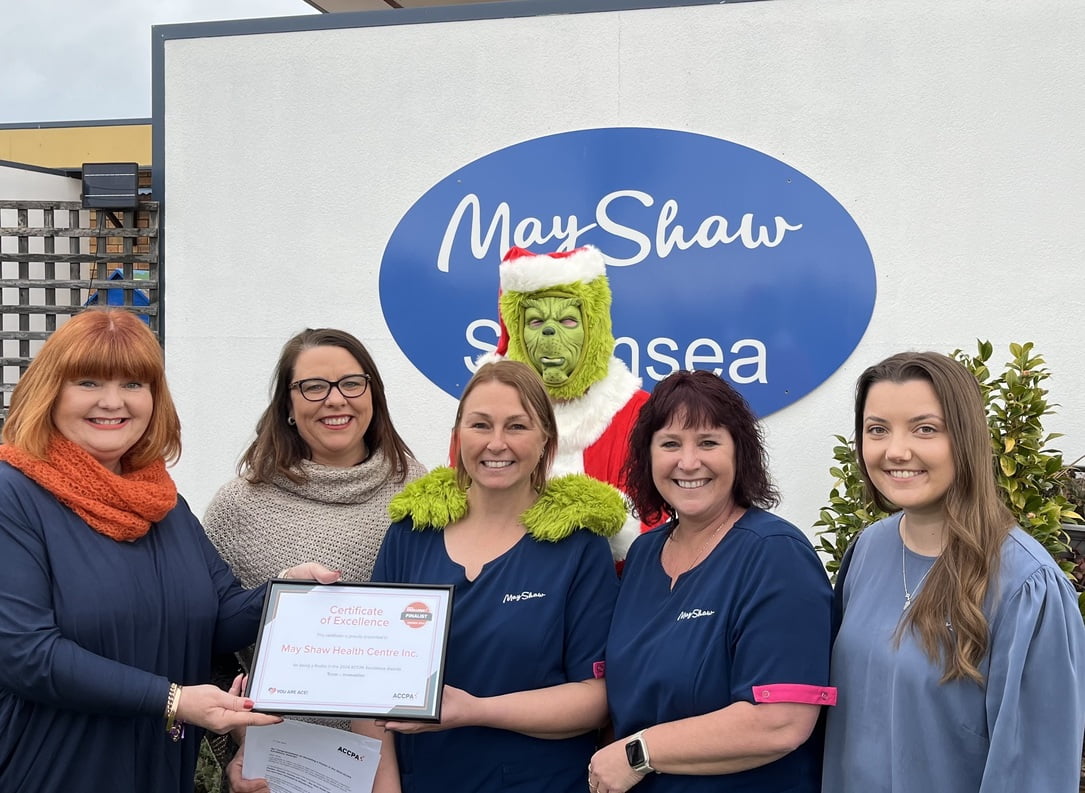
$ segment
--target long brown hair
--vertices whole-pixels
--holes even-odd
[[[482,383],[495,382],[512,387],[516,391],[523,406],[537,423],[544,436],[544,447],[542,457],[531,473],[531,485],[537,491],[541,491],[547,480],[557,449],[558,440],[555,414],[547,391],[538,373],[531,367],[521,362],[508,359],[483,364],[467,384],[460,398],[453,429],[453,454],[457,485],[464,490],[470,485],[470,477],[465,468],[458,439],[459,428],[463,417],[463,406],[471,392]]]
[[[180,422],[166,383],[162,349],[156,337],[137,316],[120,308],[92,308],[80,312],[62,325],[50,336],[22,376],[13,392],[10,411],[3,428],[2,440],[44,460],[50,439],[58,432],[51,416],[65,382],[81,377],[100,379],[130,379],[148,384],[153,401],[152,415],[143,436],[124,454],[122,461],[126,470],[140,469],[160,458],[173,463],[181,454]]]
[[[256,438],[244,453],[237,468],[252,483],[269,483],[278,475],[300,484],[305,478],[298,464],[309,456],[310,450],[300,434],[286,422],[290,414],[290,385],[294,378],[294,367],[301,352],[310,348],[327,346],[343,348],[360,364],[363,373],[368,375],[373,409],[370,423],[363,436],[367,449],[372,453],[380,449],[393,463],[392,475],[399,483],[405,480],[413,454],[394,426],[389,413],[382,379],[374,361],[362,343],[345,330],[325,329],[306,329],[289,339],[283,347],[273,376],[270,402],[256,424]]]
[[[994,458],[982,392],[974,376],[961,363],[935,352],[908,352],[894,355],[864,371],[857,382],[855,402],[855,434],[858,462],[868,496],[884,512],[896,509],[873,485],[863,457],[865,403],[871,386],[879,382],[900,383],[917,380],[930,383],[940,403],[950,443],[955,476],[944,498],[944,547],[918,595],[898,626],[896,641],[907,631],[914,631],[926,655],[943,669],[942,683],[962,678],[984,683],[979,667],[989,648],[989,626],[982,606],[998,571],[1003,541],[1014,524],[1014,518],[999,497],[994,474]]]

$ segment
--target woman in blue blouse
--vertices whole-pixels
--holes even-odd
[[[824,570],[808,539],[796,527],[763,509],[776,503],[759,427],[747,404],[736,391],[709,371],[677,372],[660,383],[645,404],[630,436],[626,481],[637,512],[646,523],[667,515],[667,522],[635,540],[627,558],[607,645],[607,695],[617,740],[595,753],[588,770],[588,787],[594,793],[623,793],[627,790],[783,793],[817,793],[820,780],[820,742],[812,738],[821,706],[833,704],[836,695],[828,686],[831,592]]]
[[[843,619],[832,657],[832,681],[839,688],[840,705],[828,716],[823,790],[832,793],[889,793],[921,791],[964,793],[1069,793],[1078,789],[1085,713],[1085,631],[1073,588],[1046,551],[1019,527],[997,495],[989,431],[978,382],[960,363],[938,353],[901,353],[867,369],[858,380],[855,405],[855,436],[859,464],[868,492],[880,508],[899,512],[868,527],[855,543],[842,587]]]
[[[610,486],[581,475],[546,479],[557,445],[554,415],[546,390],[535,371],[522,363],[507,360],[483,365],[469,383],[460,402],[453,435],[455,470],[440,468],[408,485],[390,504],[393,521],[376,560],[373,581],[455,585],[446,663],[442,719],[439,724],[358,721],[354,729],[384,740],[375,793],[432,793],[445,790],[460,793],[582,793],[585,768],[594,748],[596,729],[605,722],[604,651],[617,583],[607,537],[619,530],[626,514],[621,496]]]
[[[16,386],[0,449],[0,637],[0,791],[7,793],[130,791],[190,793],[202,733],[279,722],[278,717],[252,712],[252,701],[219,689],[209,684],[212,653],[238,650],[256,638],[264,589],[244,590],[208,541],[165,467],[180,454],[180,424],[166,384],[161,345],[136,315],[117,309],[91,309],[72,318],[52,334]],[[334,579],[338,576],[316,564],[286,570],[292,577]]]

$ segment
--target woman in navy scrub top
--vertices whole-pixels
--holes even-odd
[[[822,705],[835,704],[835,691],[828,687],[832,589],[809,540],[791,524],[764,510],[779,499],[767,473],[766,457],[758,424],[741,395],[709,371],[677,372],[657,385],[631,433],[625,478],[637,512],[646,522],[668,517],[663,525],[639,537],[629,551],[607,645],[607,693],[616,740],[595,753],[588,768],[588,789],[594,793],[677,791],[814,793],[820,789],[820,741],[811,738]]]
[[[374,566],[373,581],[455,585],[440,724],[356,721],[354,730],[383,740],[375,793],[489,792],[538,793],[583,792],[585,769],[607,712],[602,660],[618,583],[606,536],[620,530],[626,510],[620,495],[609,486],[581,475],[546,480],[557,442],[553,411],[541,379],[530,367],[508,360],[482,366],[465,389],[457,414],[453,444],[456,469],[440,468],[412,483],[391,504],[393,521]]]

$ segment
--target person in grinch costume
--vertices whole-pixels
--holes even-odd
[[[505,357],[532,365],[541,375],[556,413],[559,443],[553,470],[555,474],[582,473],[621,489],[619,475],[626,458],[629,433],[648,395],[641,387],[641,382],[613,352],[615,342],[611,325],[611,294],[602,253],[594,247],[586,246],[570,251],[539,255],[521,248],[510,248],[499,267],[501,333],[496,351],[481,358],[480,362]],[[644,528],[636,518],[629,514],[622,530],[610,540],[615,560],[622,561],[632,541]]]

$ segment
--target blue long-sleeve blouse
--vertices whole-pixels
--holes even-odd
[[[170,682],[195,685],[209,681],[212,652],[231,652],[254,642],[264,589],[244,590],[208,540],[183,499],[136,542],[117,542],[95,531],[47,491],[4,462],[0,467],[0,793],[143,791],[187,793],[191,791],[201,731],[189,727],[184,739],[176,744],[165,734],[163,716]]]
[[[909,632],[896,647],[892,638],[904,608],[904,574],[913,589],[935,561],[902,548],[898,513],[871,526],[858,539],[843,590],[843,621],[833,649],[831,679],[839,694],[837,707],[828,714],[823,783],[825,793],[911,793],[915,791],[953,791],[957,793],[1007,793],[1077,791],[1085,716],[1085,631],[1072,586],[1044,549],[1026,533],[1015,528],[1003,543],[1000,568],[985,606],[990,632],[989,653],[980,667],[985,684],[962,680],[941,684],[942,666],[933,664]]]

